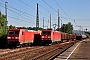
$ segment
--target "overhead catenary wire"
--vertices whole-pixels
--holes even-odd
[[[55,15],[58,15],[48,10],[39,4],[39,6],[46,10],[47,11]]]
[[[9,7],[18,11],[21,13],[24,13],[33,17],[36,17],[32,15],[25,12],[19,10],[11,6],[9,6]],[[36,10],[36,9],[26,3],[21,0],[20,0],[21,2],[28,6],[34,10]],[[41,12],[40,13],[48,17],[48,18],[50,17],[45,14]],[[40,18],[38,19],[42,20],[44,19]],[[44,20],[47,22],[49,21]],[[4,0],[2,1],[6,2]],[[53,14],[57,15],[54,13],[53,13]],[[10,4],[9,3],[9,5],[10,5]],[[28,17],[28,16],[27,15],[27,17]],[[30,16],[30,18],[31,18],[31,17]]]
[[[39,4],[39,6],[46,10],[47,11],[55,15],[58,15],[48,10]],[[66,19],[67,18],[63,17],[60,13],[61,17],[62,18]],[[52,19],[55,20],[57,19]],[[56,12],[56,11],[55,10],[55,12]],[[68,19],[69,19],[69,18],[68,17]],[[49,21],[49,23],[50,23],[50,22]]]
[[[30,16],[29,16],[26,17],[32,16],[33,17],[36,17],[32,15],[22,11],[21,11],[11,6],[10,6],[10,3],[9,6],[10,6],[10,8],[14,9],[20,12],[20,13],[24,13]],[[33,9],[33,10],[37,10],[31,6],[21,0],[20,0],[21,2]],[[49,7],[52,8],[56,12],[58,13],[59,12],[54,9],[53,7],[48,4]],[[48,17],[50,17],[41,12],[39,12]],[[40,20],[44,20],[42,18],[39,18]],[[43,1],[47,4],[47,2],[45,2],[44,0]],[[62,18],[65,18],[61,15]],[[54,14],[57,15],[57,14],[53,13]],[[46,20],[45,20],[47,22]],[[51,12],[52,13],[52,12]]]
[[[28,21],[27,21],[17,18],[9,16],[8,17],[21,21],[29,23],[32,23]]]
[[[58,3],[56,0],[54,0],[59,7],[69,18],[70,19],[74,21],[73,19],[69,17],[69,16],[63,9]]]
[[[27,13],[19,10],[11,6],[10,7],[10,3],[8,7],[20,12],[20,13],[24,13],[30,15],[30,14]],[[10,11],[22,17],[19,13],[12,11],[14,10],[9,9]],[[36,17],[32,15],[31,16],[35,18]],[[29,19],[27,19],[23,17],[24,19],[29,20]],[[43,20],[40,18],[39,18],[39,19]],[[3,2],[2,4],[4,5]],[[27,17],[29,18],[29,16]],[[3,5],[3,7],[4,7],[4,6]],[[46,22],[47,22],[47,21],[46,20]]]
[[[21,0],[20,0],[21,2],[33,9],[35,10],[37,9],[35,9],[26,3]],[[40,13],[48,17],[49,19],[49,16],[48,16],[40,11],[39,10]],[[39,6],[45,9],[46,8],[42,7],[39,3]],[[52,12],[50,13],[53,13],[54,15],[58,15]],[[42,20],[44,19],[40,18],[38,18]],[[46,10],[49,12],[51,11]],[[55,10],[54,10],[54,11],[58,12]],[[48,22],[48,21],[44,20],[47,22]],[[53,9],[53,8],[52,7],[52,9]],[[49,23],[50,23],[51,22],[49,22]]]
[[[26,3],[21,0],[20,0],[21,2],[28,6],[34,10],[37,10],[31,6],[30,5]],[[48,17],[50,16],[48,16],[42,12],[40,11],[39,10],[40,13]],[[42,20],[44,19],[40,18],[38,18]],[[46,20],[46,22],[47,22],[47,21]]]
[[[20,1],[31,8],[34,10],[37,10],[26,3],[21,0],[18,1]]]
[[[8,9],[14,12],[15,13],[17,13],[10,9],[9,8],[11,8],[15,10],[21,12],[19,13],[24,13],[28,15],[29,15],[29,16],[27,16],[29,19],[29,17],[30,16],[33,16],[31,17],[30,18],[34,17],[36,17],[32,15],[25,12],[19,10],[15,8],[8,5],[8,8]],[[5,4],[1,3],[0,4],[4,5]]]
[[[81,20],[85,21],[86,20],[90,20],[90,19],[73,19],[76,20]]]
[[[16,17],[8,16],[10,18],[14,19],[18,21],[27,22],[25,23],[35,24],[33,23],[32,22],[23,20]],[[40,26],[42,26],[41,24]]]
[[[35,16],[30,14],[26,12],[24,12],[11,6],[10,6],[10,3],[8,7],[12,8],[13,9],[20,12],[20,13],[23,13],[29,15],[29,16],[27,16],[29,18],[29,16],[31,16],[35,18]],[[42,20],[44,20],[42,18],[38,18]],[[28,4],[27,5],[29,6]],[[34,10],[35,10],[35,9]],[[26,15],[25,15],[26,16]],[[31,18],[31,17],[30,18]]]
[[[24,13],[33,17],[35,17],[35,16],[27,13],[19,10],[11,6],[9,5],[11,4],[7,4],[10,6],[7,6],[18,11],[21,13]],[[6,1],[2,0],[3,1],[5,2]],[[25,4],[22,0],[21,2],[23,2]],[[35,10],[32,6],[31,8],[33,8]],[[26,3],[26,5],[27,5],[27,4]],[[30,7],[30,6],[29,5],[29,7]]]
[[[30,22],[30,20],[24,17],[20,14],[8,8],[8,10],[18,15],[16,16],[18,17],[13,16],[15,17],[11,17],[14,15],[10,16],[7,17],[14,19],[25,22],[33,24],[36,24],[32,22]],[[24,18],[26,20],[19,19],[18,16]],[[4,6],[1,7],[6,8]],[[42,26],[41,23],[40,26]],[[10,15],[11,15],[11,14],[10,13]],[[40,19],[41,19],[41,18],[40,17]],[[27,20],[29,21],[26,21]]]
[[[41,0],[45,3],[56,12],[58,13],[58,11],[57,11],[46,2],[43,0]]]
[[[27,21],[17,18],[9,16],[8,17],[21,21],[23,21],[28,23],[32,23],[28,21]],[[4,6],[0,5],[1,7],[6,8]],[[8,9],[11,11],[13,10]]]
[[[31,22],[29,22],[30,20],[20,15],[18,14],[20,13],[17,13],[14,11],[10,9],[7,9],[10,11],[20,16],[26,20],[24,20],[16,18],[14,17],[16,16],[12,17],[8,16],[8,17],[20,20],[26,22],[28,22],[34,24]],[[1,7],[6,8],[4,6],[0,5]],[[24,21],[27,20],[29,21]]]
[[[24,18],[25,18],[25,19],[30,21],[30,20],[24,17],[18,13],[8,8],[8,10]],[[3,6],[2,6],[2,7],[6,8]],[[0,6],[1,6],[1,5],[0,4]]]
[[[58,16],[58,11],[56,10],[51,6],[44,0],[42,0],[43,2],[51,8],[53,8],[51,9],[57,13]],[[66,20],[65,17],[63,17],[60,13],[60,16]]]
[[[35,17],[35,16],[22,11],[11,6],[10,5],[9,3],[8,6],[8,7],[13,9],[21,13],[24,13],[30,16]],[[1,3],[0,4],[4,4],[3,5],[5,4]]]
[[[63,19],[67,21],[67,19],[72,19],[70,20],[75,21],[68,16],[68,15],[61,7],[57,2],[58,1],[54,0],[55,2],[59,7],[58,10],[60,8],[65,14],[66,15],[70,18],[63,17],[60,13],[61,18],[60,16],[60,20],[62,18],[65,18]]]
[[[44,0],[42,0],[42,1],[55,11],[57,13],[59,12],[57,11],[51,6]],[[60,16],[66,20],[67,19],[60,14]],[[55,15],[57,15],[56,13]],[[70,18],[69,17],[69,19],[70,19]]]

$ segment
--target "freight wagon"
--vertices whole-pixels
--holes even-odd
[[[61,34],[61,38],[62,42],[66,42],[69,41],[70,37],[71,36],[67,33],[62,32]]]
[[[80,34],[76,34],[76,40],[82,40],[82,35]]]

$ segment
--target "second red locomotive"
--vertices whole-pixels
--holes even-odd
[[[40,43],[43,44],[50,44],[56,42],[56,43],[61,42],[61,33],[57,31],[51,30],[42,30],[41,36],[41,40]]]

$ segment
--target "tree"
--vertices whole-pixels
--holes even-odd
[[[7,25],[6,17],[7,16],[3,15],[0,11],[0,47],[1,47],[5,46],[6,38],[6,30],[7,26],[6,23]]]
[[[66,24],[63,24],[60,31],[62,32],[66,32]]]
[[[4,15],[0,12],[0,37],[6,34],[6,27],[7,29],[6,22],[7,24],[6,20],[6,16]]]
[[[71,34],[69,33],[74,33],[72,32],[73,28],[73,24],[72,26],[71,22],[67,23],[69,24],[63,24],[61,28],[61,32],[65,32]]]
[[[10,25],[9,28],[12,28],[14,26]]]
[[[28,27],[28,30],[31,30],[32,28],[33,27]]]
[[[10,25],[9,28],[17,28],[14,26]]]
[[[37,32],[37,28],[36,27],[32,27],[31,30],[36,30]],[[43,28],[39,27],[38,30],[43,30]]]

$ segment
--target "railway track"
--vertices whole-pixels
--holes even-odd
[[[0,53],[8,51],[10,51],[10,49],[0,49]]]
[[[45,53],[31,59],[32,60],[50,60],[57,56],[58,55],[63,52],[75,43],[73,42],[71,43],[67,43],[60,46],[58,44],[58,47]]]
[[[29,48],[28,46],[28,48],[24,48],[14,49],[8,51],[2,52],[0,54],[0,60],[11,60],[16,59],[20,57],[21,57],[29,52],[31,52],[35,50],[37,50],[42,48],[44,47],[37,47],[39,48],[35,47]]]
[[[22,50],[22,48],[14,50],[13,52],[9,51],[8,53],[0,54],[0,60],[30,60],[28,59],[33,60],[46,60],[44,59],[48,60],[47,59],[49,60],[53,58],[64,51],[75,43],[77,42],[71,42],[69,43],[65,43],[59,44],[48,46],[41,46],[30,48],[23,48]]]

